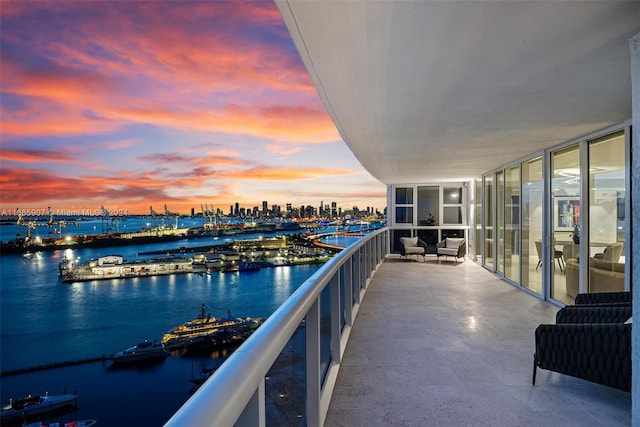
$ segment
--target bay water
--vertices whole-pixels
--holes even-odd
[[[85,262],[105,255],[118,254],[129,260],[139,259],[141,252],[175,249],[184,246],[218,245],[226,242],[224,238],[216,239],[209,238],[128,247],[66,250],[0,256],[0,370],[4,372],[44,364],[96,357],[118,351],[145,340],[160,340],[167,330],[197,316],[203,302],[214,316],[226,316],[229,309],[234,316],[268,317],[312,274],[323,265],[280,266],[247,272],[176,275],[65,284],[59,279],[58,266],[65,256]],[[158,363],[124,367],[112,366],[111,362],[97,362],[0,377],[0,396],[4,405],[12,398],[21,398],[27,395],[77,393],[78,406],[75,412],[55,419],[61,421],[76,419],[97,419],[99,426],[160,426],[170,418],[189,397],[193,385],[188,379],[205,367],[217,366],[229,355],[229,351],[213,351],[204,355],[175,354]],[[245,235],[241,238],[254,238],[259,236]]]

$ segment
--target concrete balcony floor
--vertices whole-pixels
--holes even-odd
[[[538,369],[535,387],[531,385],[535,328],[542,323],[554,323],[558,306],[540,300],[499,279],[472,261],[454,263],[427,256],[426,262],[409,261],[391,255],[384,262],[371,282],[353,327],[324,426],[366,427],[379,426],[608,426],[631,426],[631,394],[571,377]]]

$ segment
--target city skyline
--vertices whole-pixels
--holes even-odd
[[[386,187],[365,171],[343,141],[323,107],[273,2],[6,2],[0,11],[2,68],[1,91],[0,209],[34,209],[89,210],[101,206],[134,214],[147,214],[150,207],[187,214],[205,204],[227,211],[230,202],[237,202],[246,207],[261,206],[264,199],[271,204],[316,205],[322,200],[336,201],[341,210],[372,207],[381,211],[386,207]]]

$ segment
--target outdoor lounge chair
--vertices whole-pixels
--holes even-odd
[[[451,256],[455,257],[457,263],[458,258],[464,258],[466,255],[466,246],[464,238],[446,238],[438,243],[436,251],[438,258],[441,256]]]
[[[549,370],[626,391],[631,391],[631,307],[574,306],[562,308],[557,316],[558,324],[549,324],[539,325],[535,332],[535,348],[532,383],[535,386],[537,368]],[[627,321],[621,320],[628,317]]]
[[[405,256],[405,260],[409,255],[423,256],[423,262],[425,256],[427,244],[417,237],[400,237],[400,250],[401,256]]]

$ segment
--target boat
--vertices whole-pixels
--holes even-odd
[[[73,394],[51,395],[47,394],[40,396],[28,396],[24,398],[15,400],[11,399],[9,404],[2,407],[0,411],[0,423],[23,420],[34,415],[39,415],[55,411],[62,408],[70,406],[75,406],[77,399],[77,395]]]
[[[169,356],[169,352],[166,350],[164,345],[153,341],[154,342],[145,341],[137,344],[127,349],[113,354],[107,358],[115,363],[126,363],[163,358]]]
[[[39,422],[27,424],[23,427],[90,427],[96,424],[98,422],[95,420],[86,419],[88,420],[80,420],[65,422],[53,422],[49,423]]]
[[[229,346],[242,341],[248,337],[264,320],[263,318],[239,317],[232,317],[229,310],[227,318],[213,317],[209,312],[207,315],[205,304],[202,304],[200,314],[196,319],[188,321],[169,330],[162,338],[162,344],[167,348],[190,348],[224,346]]]
[[[243,263],[233,264],[227,266],[220,271],[225,272],[235,272],[256,271],[261,269],[261,268],[260,264],[254,263],[249,263],[241,262]]]

